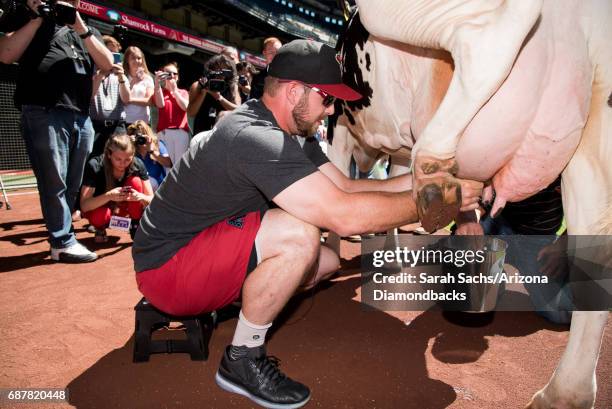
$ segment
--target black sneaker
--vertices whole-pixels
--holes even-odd
[[[223,389],[227,391],[240,394],[249,398],[259,405],[268,408],[288,409],[299,408],[306,404],[310,398],[310,392],[308,387],[289,378],[278,369],[278,359],[266,355],[265,346],[250,348],[243,346],[238,347],[229,345],[226,349],[215,377],[217,384]]]

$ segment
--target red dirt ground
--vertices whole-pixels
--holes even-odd
[[[192,362],[186,354],[154,355],[148,363],[132,364],[134,317],[133,307],[141,297],[135,284],[130,253],[131,240],[127,234],[116,233],[107,244],[95,245],[92,235],[83,230],[84,220],[75,224],[79,240],[99,253],[101,259],[88,265],[55,264],[49,258],[45,231],[36,194],[11,196],[12,210],[0,209],[0,349],[0,388],[69,388],[70,405],[16,404],[0,403],[0,407],[33,408],[249,408],[254,406],[247,400],[220,390],[213,379],[224,346],[231,340],[236,319],[222,322],[212,335],[208,362]],[[282,359],[282,368],[289,374],[312,388],[311,408],[407,408],[430,409],[521,408],[535,391],[547,382],[564,348],[569,333],[565,327],[552,325],[532,313],[497,313],[489,325],[477,328],[461,327],[450,323],[437,311],[396,314],[400,319],[385,313],[364,310],[356,299],[359,282],[358,244],[342,241],[343,268],[341,276],[317,291],[294,300],[280,318],[269,342],[268,351]],[[610,377],[612,373],[612,323],[608,323],[598,367],[599,390],[596,408],[612,408]]]

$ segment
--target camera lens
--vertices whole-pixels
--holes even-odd
[[[226,82],[222,79],[211,79],[209,82],[209,87],[210,91],[217,92],[221,92],[225,90],[226,86]]]
[[[135,144],[138,145],[146,145],[147,143],[147,139],[145,136],[139,135],[138,135],[135,140]]]

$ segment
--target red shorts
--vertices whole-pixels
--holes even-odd
[[[136,280],[140,291],[152,305],[166,313],[179,316],[186,315],[194,315],[215,310],[227,305],[238,298],[246,275],[257,232],[261,223],[261,216],[259,210],[244,216],[229,218],[207,228],[196,236],[161,267],[136,273]]]

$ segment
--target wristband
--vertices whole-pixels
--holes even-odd
[[[93,33],[88,27],[87,30],[85,33],[81,34],[79,34],[79,36],[81,39],[85,39],[93,35]]]

